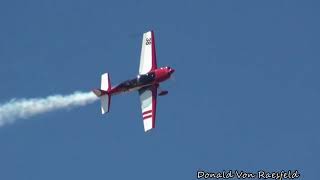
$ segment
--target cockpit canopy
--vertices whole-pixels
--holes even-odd
[[[147,83],[150,82],[154,81],[155,77],[155,73],[153,72],[145,74],[141,75],[138,75],[137,78],[139,82]]]
[[[150,72],[150,73],[139,75],[134,79],[128,80],[118,85],[118,88],[128,89],[131,88],[138,86],[149,85],[147,84],[152,84],[155,79],[155,74],[154,72]]]

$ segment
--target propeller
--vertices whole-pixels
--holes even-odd
[[[170,78],[174,83],[176,80],[175,76],[173,75],[171,75]]]

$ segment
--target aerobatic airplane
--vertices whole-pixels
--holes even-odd
[[[101,89],[94,89],[93,91],[96,96],[100,97],[101,101],[101,108],[102,114],[109,112],[110,108],[111,97],[118,94],[132,91],[137,90],[139,93],[141,104],[142,114],[143,118],[144,130],[147,131],[155,128],[156,109],[157,101],[157,95],[162,96],[168,94],[168,91],[161,91],[158,95],[157,90],[161,82],[165,81],[170,78],[172,74],[175,70],[168,66],[159,68],[157,67],[156,54],[154,31],[150,31],[143,34],[142,46],[141,53],[140,62],[139,73],[136,78],[129,80],[123,82],[118,85],[111,87],[110,77],[108,73],[102,74],[101,79]]]

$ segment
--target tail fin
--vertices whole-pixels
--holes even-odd
[[[108,113],[110,109],[111,95],[110,93],[111,87],[110,77],[109,77],[108,73],[104,73],[106,74],[102,74],[101,79],[101,89],[96,89],[92,90],[94,94],[98,97],[100,97],[101,101],[101,110],[102,114]]]

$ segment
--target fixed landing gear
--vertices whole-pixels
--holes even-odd
[[[159,91],[161,92],[157,94],[160,96],[163,96],[168,94],[168,91],[164,90],[163,91]]]

